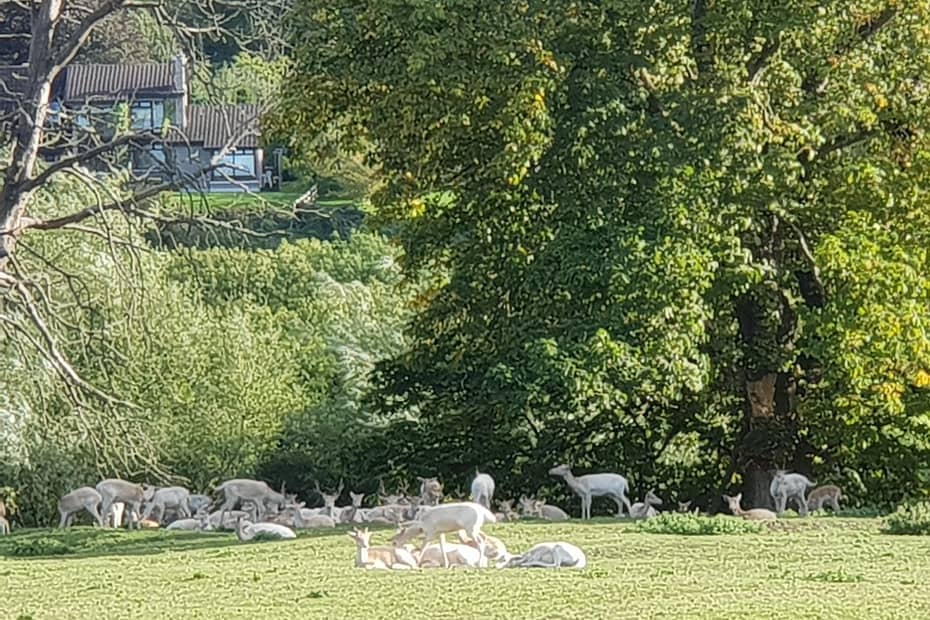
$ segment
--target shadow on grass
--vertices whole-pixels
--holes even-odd
[[[133,531],[106,529],[87,527],[75,527],[67,530],[43,529],[17,530],[12,535],[0,539],[0,556],[17,559],[37,559],[53,557],[65,559],[123,555],[145,555],[169,552],[180,552],[222,547],[238,544],[234,534],[225,532],[205,533],[195,532]]]
[[[10,536],[0,537],[0,557],[15,559],[77,559],[110,556],[136,556],[175,552],[197,551],[239,547],[245,545],[276,544],[288,544],[288,541],[264,540],[240,542],[233,531],[190,532],[186,531],[105,529],[87,526],[78,526],[66,530],[50,529],[16,529]],[[298,531],[298,538],[303,540],[345,535],[353,526],[341,525],[336,528]],[[372,531],[394,531],[393,526],[368,524]]]

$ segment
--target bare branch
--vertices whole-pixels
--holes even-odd
[[[30,191],[43,185],[53,176],[61,171],[92,160],[121,146],[141,146],[149,144],[158,139],[157,135],[152,132],[125,134],[97,146],[83,151],[78,154],[60,159],[49,165],[41,172],[33,178],[26,181],[23,185],[25,191]]]

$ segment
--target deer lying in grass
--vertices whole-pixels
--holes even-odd
[[[829,503],[835,513],[840,511],[839,499],[843,499],[841,488],[835,485],[825,485],[816,488],[811,491],[807,497],[808,508],[812,511],[821,510],[825,502]]]
[[[220,530],[236,530],[238,519],[243,518],[253,521],[258,521],[253,512],[238,510],[231,510],[224,513],[218,510],[209,515],[208,519],[211,529]]]
[[[407,499],[407,493],[409,486],[406,482],[399,493],[391,494],[387,494],[384,485],[383,480],[379,480],[379,487],[377,495],[378,503],[380,506],[391,505],[405,505],[409,503]]]
[[[253,540],[256,536],[281,539],[296,539],[296,534],[290,528],[278,524],[268,523],[253,523],[241,517],[237,521],[236,534],[239,540],[244,542]]]
[[[808,513],[808,507],[806,497],[807,489],[816,485],[805,476],[797,473],[788,473],[783,470],[778,470],[775,475],[770,485],[770,493],[775,501],[775,512],[779,515],[783,513],[791,499],[795,499],[799,507],[799,513],[802,517]]]
[[[293,526],[298,529],[309,529],[332,528],[336,526],[335,520],[327,514],[317,513],[311,511],[305,512],[304,503],[300,503],[287,505],[285,509],[285,514],[291,519]]]
[[[655,507],[662,505],[662,501],[651,489],[646,495],[643,502],[637,502],[631,506],[630,516],[634,518],[650,518],[655,517],[658,513]]]
[[[0,498],[0,535],[8,535],[11,530],[9,522],[7,519],[7,514],[5,502]]]
[[[773,521],[777,519],[777,515],[770,510],[763,508],[755,508],[747,510],[743,510],[740,505],[742,494],[740,493],[734,496],[723,495],[723,499],[727,503],[730,510],[733,515],[741,517],[746,520],[759,521]]]
[[[464,530],[467,536],[479,542],[479,552],[484,555],[485,539],[481,529],[485,522],[496,522],[494,515],[487,509],[479,504],[467,502],[443,504],[422,510],[418,520],[405,523],[397,534],[391,540],[396,545],[402,544],[421,535],[423,536],[423,547],[424,551],[428,544],[439,537],[440,550],[443,556],[443,566],[448,568],[448,562],[445,555],[443,534]]]
[[[560,508],[556,506],[548,505],[545,501],[521,496],[520,500],[520,511],[524,517],[537,518],[544,519],[550,521],[565,521],[570,519],[569,515]]]
[[[508,552],[505,544],[498,538],[488,534],[484,534],[485,543],[484,552],[485,557],[489,560],[496,561],[508,560],[511,556]],[[461,543],[472,547],[480,552],[480,546],[479,542],[471,538],[463,531],[459,531],[457,535]]]
[[[58,510],[60,514],[59,528],[65,528],[70,526],[76,513],[85,510],[93,517],[96,525],[103,527],[103,520],[98,510],[98,507],[103,499],[100,494],[96,489],[89,487],[81,487],[70,492],[61,497],[58,502]]]
[[[418,477],[421,483],[420,490],[420,504],[424,506],[437,506],[442,499],[443,495],[442,485],[437,478],[428,478]]]
[[[347,523],[364,523],[368,521],[368,511],[361,507],[365,497],[365,493],[355,493],[350,491],[349,494],[351,501],[351,505],[343,509],[342,522]]]
[[[574,477],[568,465],[562,464],[553,468],[549,471],[549,475],[562,477],[575,494],[581,498],[582,519],[590,519],[590,511],[592,498],[598,496],[609,496],[617,505],[618,510],[617,516],[622,518],[624,506],[629,514],[631,507],[627,494],[629,489],[627,481],[623,476],[613,473],[597,473]]]
[[[403,570],[417,567],[417,560],[405,547],[389,546],[378,546],[372,547],[370,543],[371,533],[367,528],[361,530],[354,528],[346,534],[355,541],[357,546],[356,561],[356,567],[370,569],[376,568],[381,569],[399,569]]]
[[[204,511],[200,511],[192,518],[188,518],[178,519],[169,524],[165,529],[168,530],[193,531],[210,531],[214,529],[210,523],[210,515]]]
[[[259,522],[264,516],[267,504],[273,504],[280,507],[287,501],[283,493],[279,493],[270,488],[268,484],[262,481],[247,479],[233,479],[225,482],[216,487],[215,491],[224,493],[225,501],[219,510],[220,514],[224,515],[234,508],[237,502],[250,501],[255,505],[256,518]],[[221,522],[225,523],[225,517],[221,515]]]
[[[583,551],[576,546],[569,543],[561,542],[550,542],[537,544],[523,554],[511,557],[507,561],[498,563],[498,568],[510,568],[515,567],[530,568],[534,567],[545,568],[572,568],[581,569],[586,567],[586,557]]]
[[[326,514],[331,517],[334,521],[339,522],[342,509],[335,506],[336,502],[341,495],[344,488],[343,481],[340,480],[339,486],[334,494],[328,494],[323,492],[320,487],[318,482],[315,482],[315,487],[318,494],[323,498],[324,506],[323,514]]]
[[[501,500],[497,502],[500,512],[494,514],[498,522],[509,522],[518,521],[520,517],[519,513],[515,511],[513,506],[514,500]]]
[[[129,511],[128,526],[131,530],[134,525],[138,526],[138,517],[141,511],[141,506],[146,497],[142,486],[120,479],[106,479],[97,484],[96,489],[102,498],[101,515],[110,515],[111,509],[115,503],[122,503]],[[114,521],[120,520],[114,514]]]
[[[410,506],[409,505],[393,504],[391,505],[379,506],[368,510],[365,514],[365,519],[367,523],[398,524],[406,518],[406,514]]]
[[[487,566],[487,558],[475,547],[465,544],[445,542],[442,547],[435,543],[429,544],[420,551],[414,553],[420,568],[436,568],[440,567],[451,568],[459,567],[478,568]]]
[[[191,516],[190,505],[190,493],[187,489],[177,486],[163,488],[147,487],[146,492],[150,489],[153,491],[150,498],[142,515],[142,519],[148,519],[156,509],[158,512],[158,518],[154,520],[159,523],[163,521],[166,513],[169,508],[175,510],[179,518],[188,518]]]
[[[476,468],[476,475],[471,484],[471,501],[480,504],[490,510],[495,488],[495,480],[488,474],[481,473]]]

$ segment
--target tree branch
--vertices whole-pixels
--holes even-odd
[[[767,41],[763,46],[759,53],[755,57],[751,58],[747,64],[747,73],[749,82],[754,82],[760,73],[765,67],[770,59],[780,49],[780,36]]]
[[[48,166],[39,174],[23,183],[24,191],[30,191],[41,186],[57,173],[61,171],[94,159],[101,155],[124,145],[139,146],[144,146],[156,140],[158,136],[153,133],[147,132],[122,135],[107,142],[86,150],[76,155],[58,160]]]

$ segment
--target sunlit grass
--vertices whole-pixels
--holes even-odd
[[[516,551],[545,540],[565,540],[579,545],[588,554],[588,568],[582,571],[506,570],[437,570],[391,573],[354,569],[354,545],[342,531],[303,535],[296,541],[240,544],[231,533],[118,532],[79,528],[63,534],[46,530],[21,531],[0,540],[0,581],[3,618],[27,617],[56,619],[97,617],[166,618],[402,618],[812,618],[930,618],[930,537],[885,536],[877,519],[826,518],[788,519],[758,534],[685,536],[633,532],[628,524],[605,519],[592,522],[497,524],[488,529]],[[48,557],[21,557],[32,549],[40,552],[48,539],[59,542],[50,546],[67,554]],[[389,531],[379,531],[375,543],[387,541]]]

